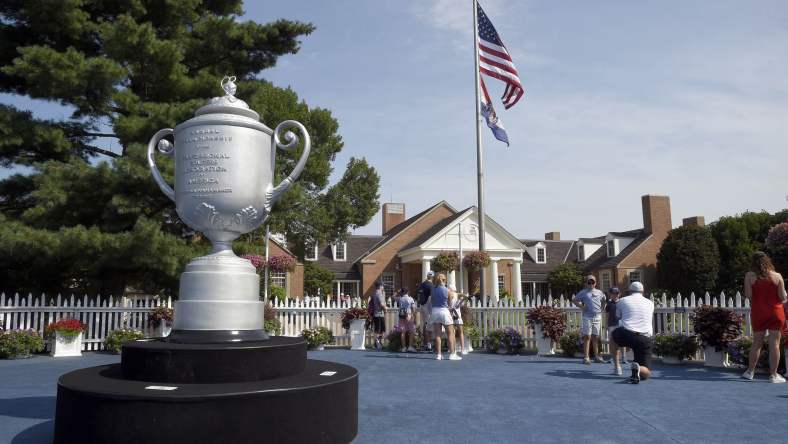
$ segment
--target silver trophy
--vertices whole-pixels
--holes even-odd
[[[282,122],[273,131],[259,121],[259,115],[242,100],[235,97],[235,77],[225,77],[220,84],[227,95],[211,99],[209,103],[197,110],[194,117],[176,126],[158,131],[149,142],[147,151],[148,163],[154,178],[163,193],[175,202],[178,215],[190,227],[201,232],[211,240],[213,249],[209,255],[192,259],[181,276],[179,298],[176,303],[173,330],[168,340],[175,342],[219,342],[268,339],[263,328],[264,302],[259,301],[259,278],[250,262],[235,255],[232,250],[232,242],[241,235],[259,227],[268,218],[272,206],[301,174],[310,151],[311,143],[309,135],[302,123],[291,120]],[[279,133],[291,128],[298,128],[304,137],[304,149],[295,167],[288,177],[274,187],[273,182],[276,148],[291,151],[297,147],[298,137],[288,130],[284,135],[286,143],[280,142]],[[166,183],[155,164],[154,147],[166,155],[175,156],[175,190]],[[174,146],[165,137],[174,136]]]

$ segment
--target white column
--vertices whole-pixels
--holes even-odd
[[[490,283],[492,292],[491,293],[493,302],[499,302],[498,273],[498,260],[491,260],[491,275]]]
[[[455,271],[454,270],[450,270],[448,274],[448,285],[451,286],[455,286],[456,289]]]
[[[339,300],[340,290],[340,283],[338,280],[336,283],[336,292],[334,296]]]
[[[521,269],[521,261],[513,261],[513,277],[512,282],[515,287],[514,292],[515,302],[522,302],[523,299],[522,294]]]
[[[426,279],[427,277],[427,272],[430,270],[431,262],[429,259],[422,259],[422,281]]]

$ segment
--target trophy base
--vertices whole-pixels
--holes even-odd
[[[172,330],[169,336],[163,340],[170,343],[193,344],[210,344],[265,341],[269,340],[269,336],[263,329],[257,330]]]

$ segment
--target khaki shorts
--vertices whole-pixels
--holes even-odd
[[[601,323],[602,319],[601,315],[597,316],[591,317],[582,316],[581,333],[582,336],[600,336],[601,328]]]

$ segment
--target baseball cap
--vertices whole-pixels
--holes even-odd
[[[588,275],[586,278],[586,282],[590,280],[591,280],[595,282],[596,282],[596,280],[594,276],[592,275]]]
[[[431,270],[427,272],[427,277],[433,277],[435,273],[433,273],[435,272]]]
[[[642,293],[644,290],[643,284],[637,281],[636,281],[631,283],[629,287],[629,291],[632,292]]]
[[[614,293],[616,294],[620,293],[620,291],[618,287],[613,287],[609,289],[610,293]]]

